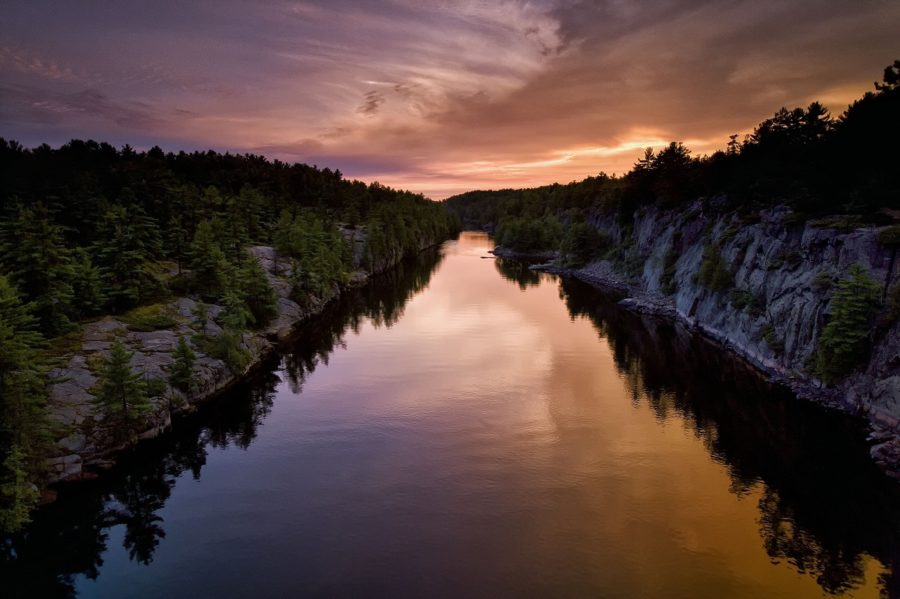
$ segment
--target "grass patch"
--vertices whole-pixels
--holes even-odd
[[[82,331],[80,327],[79,327],[63,335],[50,340],[47,347],[47,351],[50,356],[58,356],[72,354],[80,350],[83,342]]]
[[[146,332],[172,328],[178,324],[168,307],[162,304],[154,304],[136,308],[121,316],[121,320],[126,324],[131,331]]]

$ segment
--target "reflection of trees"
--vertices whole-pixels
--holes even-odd
[[[33,523],[15,536],[0,540],[0,593],[4,597],[66,597],[74,595],[74,581],[77,574],[96,579],[109,541],[108,529],[124,525],[124,546],[132,560],[149,565],[161,540],[165,538],[164,522],[159,513],[169,498],[177,478],[188,471],[198,480],[207,456],[207,446],[226,447],[232,444],[245,449],[256,438],[258,427],[270,412],[278,379],[276,360],[252,379],[237,386],[228,396],[200,407],[198,413],[176,421],[172,433],[146,443],[123,457],[114,469],[93,482],[62,486],[59,501],[37,512]],[[283,359],[289,380],[297,387],[341,342],[347,328],[357,330],[367,317],[378,326],[392,326],[400,317],[409,298],[426,287],[441,258],[437,251],[430,251],[373,280],[368,286],[347,294],[301,329]]]
[[[521,260],[515,260],[500,258],[494,260],[495,268],[502,277],[516,283],[522,291],[529,287],[536,286],[540,284],[542,280],[546,280],[552,276],[529,268],[529,263]]]
[[[365,286],[340,298],[327,308],[326,313],[302,326],[295,337],[296,341],[288,346],[284,352],[284,369],[293,393],[299,392],[308,374],[312,373],[319,363],[326,364],[331,353],[337,348],[343,346],[344,334],[349,330],[358,332],[363,321],[367,318],[376,328],[382,326],[391,327],[402,317],[405,306],[409,299],[425,289],[443,256],[437,251],[427,251],[414,260],[405,261],[389,271],[376,277]]]
[[[660,420],[675,412],[691,424],[697,437],[702,439],[715,459],[727,465],[732,480],[731,491],[743,496],[761,481],[765,485],[759,504],[760,533],[767,554],[813,576],[825,591],[834,593],[852,589],[862,581],[865,553],[875,556],[895,572],[882,581],[889,594],[897,593],[900,580],[900,488],[880,473],[869,457],[861,426],[843,416],[792,397],[787,391],[767,385],[744,363],[729,356],[719,348],[675,325],[629,313],[615,306],[615,298],[605,297],[582,283],[568,279],[561,282],[560,293],[572,316],[587,316],[610,345],[617,368],[624,377],[636,402],[646,401]]]

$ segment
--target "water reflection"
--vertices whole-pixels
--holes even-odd
[[[784,561],[800,571],[810,573],[825,592],[840,593],[856,588],[864,581],[865,555],[874,556],[895,572],[882,575],[881,585],[888,596],[900,596],[900,493],[895,483],[883,476],[869,458],[860,425],[834,413],[795,399],[786,390],[765,384],[748,366],[723,354],[717,347],[691,335],[682,327],[615,308],[614,297],[598,302],[596,291],[575,280],[562,280],[559,293],[573,316],[587,316],[611,347],[617,368],[624,376],[635,402],[646,401],[661,421],[675,412],[692,425],[694,434],[702,440],[714,458],[727,465],[733,493],[741,497],[761,483],[763,490],[758,503],[760,535],[767,554],[777,562]]]
[[[555,277],[530,268],[531,263],[523,260],[515,260],[503,258],[497,258],[494,262],[498,273],[504,278],[514,282],[523,290],[540,285],[542,281],[553,281]]]
[[[67,597],[75,594],[75,576],[82,575],[91,580],[98,578],[113,527],[124,526],[122,544],[131,560],[148,566],[153,562],[155,550],[166,536],[164,519],[160,514],[177,480],[186,471],[199,481],[210,448],[249,447],[256,437],[258,428],[271,410],[276,385],[280,382],[278,360],[270,362],[251,380],[235,389],[228,397],[201,407],[198,413],[176,421],[173,432],[143,445],[123,458],[110,472],[91,482],[61,486],[59,500],[39,511],[30,527],[0,543],[0,578],[4,597]],[[304,380],[321,363],[327,364],[329,354],[342,345],[345,333],[358,330],[365,318],[379,326],[390,326],[402,316],[405,304],[412,296],[424,290],[443,256],[436,250],[427,252],[376,278],[363,289],[355,290],[328,306],[323,316],[302,327],[283,353],[283,372],[298,393]]]
[[[270,592],[290,595],[309,580],[339,594],[377,594],[372,571],[388,579],[401,594],[422,595],[429,583],[464,596],[493,589],[509,595],[517,580],[535,595],[638,594],[756,594],[773,589],[752,578],[781,575],[787,567],[813,578],[824,592],[856,590],[875,570],[884,595],[898,595],[900,532],[900,494],[868,459],[861,430],[851,422],[764,384],[749,368],[677,326],[621,311],[615,300],[576,281],[540,274],[515,261],[481,259],[488,240],[463,236],[432,281],[443,255],[435,252],[407,264],[335,303],[253,381],[178,423],[174,433],[140,448],[98,481],[63,488],[59,502],[41,511],[28,530],[1,545],[0,570],[4,596],[69,596],[88,579],[114,577],[124,561],[170,576],[169,588],[187,590],[170,572],[227,559],[224,547],[207,562],[184,560],[172,545],[212,534],[237,512],[232,541],[243,546],[278,545],[271,553],[247,551],[243,566],[251,587],[263,576]],[[295,482],[270,488],[291,494],[285,502],[259,492],[246,500],[266,503],[248,508],[235,489],[293,474]],[[206,494],[176,497],[189,473],[197,481],[205,469]],[[266,470],[260,478],[242,479],[219,496],[221,478],[239,476],[242,468]],[[242,462],[212,449],[252,447],[256,458]],[[208,522],[186,506],[199,497],[207,499]],[[136,572],[103,588],[125,595]],[[656,432],[685,426],[690,445],[674,434],[655,437]],[[757,516],[741,529],[739,501]],[[286,381],[294,396],[280,394],[269,422],[274,396]],[[309,402],[302,411],[279,410],[285,402]],[[717,485],[720,495],[693,492],[705,483]],[[297,436],[297,444],[270,442],[279,435]],[[637,589],[634,582],[656,577],[656,586]],[[780,592],[809,588],[788,580]],[[214,595],[216,579],[198,583]],[[321,368],[331,358],[344,360],[331,369]],[[353,352],[335,352],[353,338]],[[121,545],[127,554],[117,562],[113,552]],[[370,334],[390,327],[392,336]],[[432,291],[409,303],[431,284]],[[735,544],[717,542],[730,534]]]

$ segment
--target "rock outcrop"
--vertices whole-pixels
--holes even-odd
[[[575,270],[558,269],[593,284],[620,289],[629,297],[622,304],[637,311],[667,315],[677,319],[747,359],[773,379],[789,385],[798,395],[867,417],[873,428],[874,457],[891,472],[900,471],[900,321],[882,327],[875,333],[872,353],[859,369],[834,386],[827,386],[811,372],[819,338],[831,312],[834,287],[857,263],[882,286],[884,299],[900,279],[896,248],[880,244],[877,227],[831,229],[827,223],[794,222],[790,211],[784,207],[743,215],[707,209],[709,205],[698,201],[685,211],[676,212],[649,208],[636,213],[631,227],[612,217],[593,215],[588,221],[620,248],[616,260],[602,260]],[[713,290],[698,277],[707,249],[711,248],[733,276],[727,289]]]
[[[291,287],[288,281],[290,260],[278,256],[272,247],[255,246],[248,251],[261,264],[277,297],[277,314],[264,329],[243,333],[242,345],[251,358],[242,372],[232,372],[224,361],[205,353],[199,338],[213,338],[223,332],[219,318],[223,310],[220,305],[206,304],[206,319],[202,323],[197,310],[198,300],[188,297],[180,297],[159,306],[159,310],[175,322],[174,326],[154,331],[135,331],[122,317],[109,316],[83,325],[74,348],[60,358],[62,365],[50,371],[49,414],[60,433],[55,452],[48,460],[49,483],[94,477],[93,470],[108,466],[113,455],[126,447],[114,441],[95,416],[94,395],[99,380],[97,375],[106,354],[117,339],[133,354],[132,369],[150,379],[167,380],[178,338],[183,335],[197,356],[194,371],[195,391],[189,397],[169,387],[161,397],[154,398],[154,409],[138,439],[152,438],[164,432],[178,413],[192,410],[196,404],[216,397],[241,380],[274,351],[280,342],[288,338],[301,322],[317,314],[344,290],[336,285],[302,306],[291,299]],[[358,266],[347,287],[357,287],[366,283],[372,275],[392,267],[404,257],[399,255],[379,263],[373,273]],[[361,230],[348,230],[343,232],[354,250],[356,264],[361,266],[365,237]],[[428,247],[430,243],[421,243],[421,249]]]

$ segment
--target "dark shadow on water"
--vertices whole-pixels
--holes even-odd
[[[678,326],[622,311],[611,298],[577,281],[561,279],[560,295],[573,317],[588,317],[611,347],[618,370],[627,381],[636,407],[645,401],[661,420],[674,413],[687,420],[714,458],[729,469],[732,493],[745,496],[762,484],[762,495],[758,505],[760,541],[770,557],[812,575],[826,592],[835,593],[855,588],[863,577],[863,554],[870,554],[895,571],[881,582],[886,596],[900,596],[900,491],[869,460],[863,430],[857,421],[797,400],[784,390],[766,385],[750,368]],[[226,397],[203,406],[196,414],[177,420],[172,432],[125,455],[113,470],[94,482],[61,486],[59,501],[39,511],[29,528],[0,544],[0,578],[3,597],[63,597],[73,595],[76,576],[98,577],[113,526],[124,527],[123,543],[132,561],[149,565],[166,533],[161,511],[181,475],[201,476],[209,448],[251,445],[270,410],[281,371],[297,391],[311,373],[342,345],[345,333],[358,330],[367,319],[377,326],[392,326],[400,318],[409,299],[426,288],[441,259],[439,252],[433,252],[405,264],[329,306],[324,315],[305,325],[277,359]],[[498,272],[524,289],[540,283],[542,276],[510,261],[497,261]]]
[[[553,279],[555,275],[550,275],[539,271],[530,269],[531,263],[526,261],[501,258],[496,258],[494,262],[497,272],[504,278],[517,284],[522,291],[540,285],[542,281],[548,281]]]
[[[97,579],[109,541],[109,528],[124,525],[123,545],[132,561],[149,565],[161,540],[165,538],[165,523],[159,513],[167,501],[178,477],[188,472],[198,480],[206,463],[208,448],[249,447],[271,409],[281,365],[293,388],[299,389],[306,377],[341,344],[346,331],[356,331],[367,318],[377,326],[391,326],[401,317],[407,301],[425,289],[443,257],[438,250],[430,250],[373,279],[366,287],[350,292],[328,306],[323,314],[300,328],[292,341],[282,348],[282,365],[277,358],[269,361],[257,374],[222,398],[201,406],[197,413],[176,420],[171,433],[145,443],[122,457],[113,469],[95,481],[60,485],[58,501],[37,511],[31,526],[0,543],[0,597],[67,597],[75,595],[75,578],[79,575]]]
[[[757,484],[763,484],[763,494],[758,506],[761,541],[772,561],[786,561],[799,571],[809,573],[827,593],[840,593],[857,587],[863,578],[863,554],[873,555],[895,572],[880,582],[888,597],[900,596],[900,485],[882,474],[869,457],[864,427],[856,420],[793,397],[787,390],[767,384],[746,364],[725,354],[720,348],[674,324],[630,313],[615,306],[616,296],[597,301],[602,294],[577,280],[561,279],[559,293],[573,316],[586,316],[611,346],[617,369],[624,375],[635,403],[646,401],[661,420],[674,411],[688,421],[715,459],[729,468],[732,493],[744,495]]]

